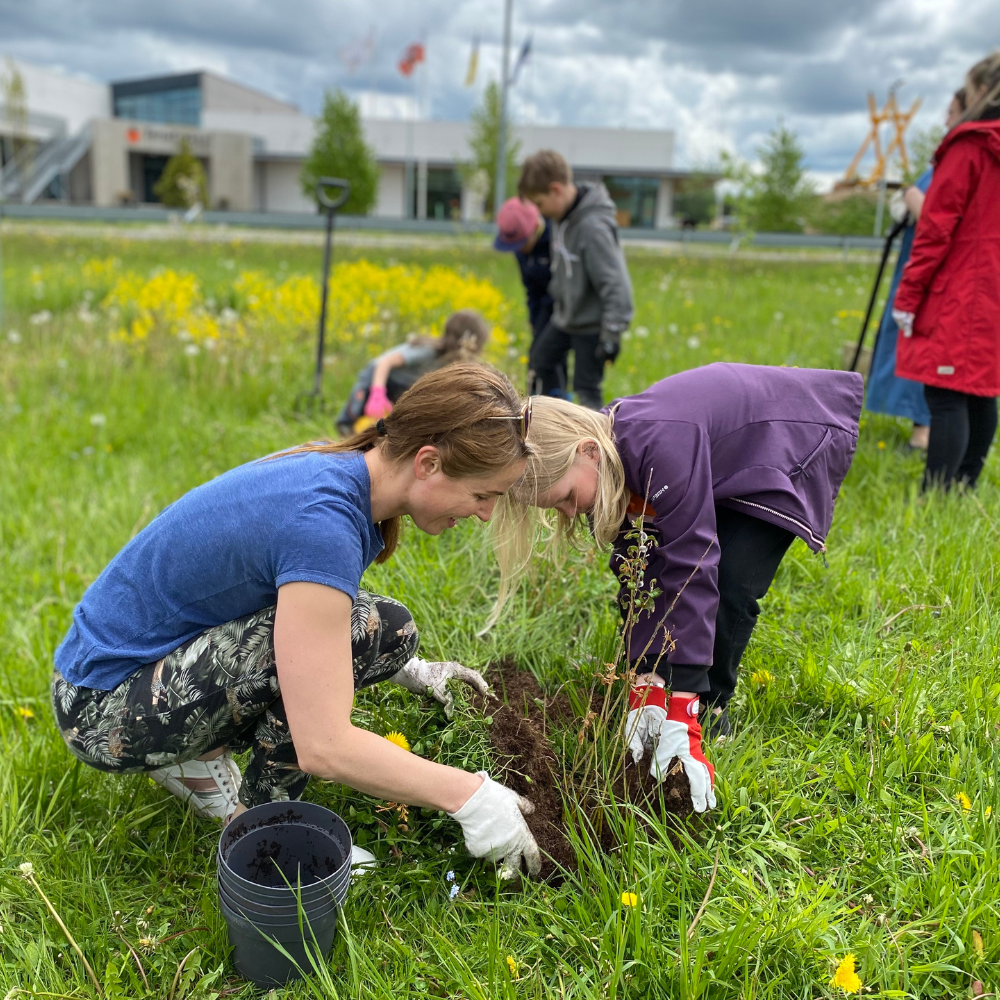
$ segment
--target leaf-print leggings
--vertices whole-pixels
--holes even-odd
[[[248,807],[268,801],[299,798],[309,777],[299,769],[281,698],[275,663],[273,635],[275,606],[205,631],[157,662],[144,666],[111,692],[71,685],[56,671],[52,684],[52,701],[60,731],[70,751],[84,763],[107,772],[138,773],[194,759],[224,745],[235,751],[252,750],[238,798]],[[417,651],[419,636],[409,610],[398,601],[359,590],[350,615],[355,688],[369,686],[394,675]]]

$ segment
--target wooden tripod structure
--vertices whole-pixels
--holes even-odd
[[[905,141],[905,132],[921,104],[921,98],[917,99],[907,111],[901,111],[896,100],[895,90],[891,89],[885,105],[879,111],[872,93],[868,93],[868,106],[871,128],[847,169],[843,181],[845,185],[861,184],[868,186],[878,183],[882,178],[894,152],[898,152],[904,173],[908,172],[909,164]],[[875,162],[869,174],[865,178],[858,177],[858,167],[870,145],[874,148]],[[882,150],[881,126],[890,121],[895,133],[887,148]]]

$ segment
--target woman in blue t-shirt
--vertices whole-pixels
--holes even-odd
[[[485,690],[482,677],[456,663],[427,663],[415,657],[419,634],[405,606],[359,588],[366,567],[389,558],[397,545],[400,519],[408,514],[419,529],[435,536],[468,516],[488,521],[498,498],[522,475],[528,453],[521,402],[506,377],[485,365],[462,363],[423,376],[377,425],[340,443],[314,442],[231,470],[180,497],[125,546],[91,585],[74,611],[72,625],[56,652],[52,696],[58,726],[72,754],[97,769],[121,773],[144,772],[204,814],[228,821],[253,804],[300,797],[311,773],[388,800],[444,810],[461,824],[470,853],[538,871],[538,849],[521,814],[531,805],[481,771],[475,774],[427,761],[351,723],[354,689],[389,679],[417,693],[431,692],[451,712],[446,682],[453,677]],[[242,777],[229,753],[250,748],[250,763]]]

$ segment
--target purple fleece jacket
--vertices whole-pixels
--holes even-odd
[[[717,363],[665,378],[640,394],[615,401],[604,411],[614,413],[614,435],[630,491],[653,507],[643,523],[655,542],[646,570],[645,589],[653,583],[662,591],[651,613],[641,613],[631,630],[629,656],[633,662],[645,655],[654,660],[665,650],[667,663],[711,666],[718,604],[717,571],[720,552],[716,536],[716,504],[731,507],[792,531],[817,552],[824,550],[838,490],[850,466],[856,445],[864,389],[861,375],[845,372]],[[628,546],[624,525],[609,565],[616,574]]]

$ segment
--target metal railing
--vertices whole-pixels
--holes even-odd
[[[727,246],[734,253],[744,248],[823,249],[844,252],[852,250],[880,250],[885,242],[881,238],[858,236],[815,235],[784,233],[739,233],[684,229],[632,229],[620,229],[620,237],[624,243],[672,243]],[[110,208],[62,203],[0,204],[0,216],[13,219],[57,220],[87,222],[128,223],[181,223],[181,212],[149,206]],[[366,216],[338,216],[338,229],[347,230],[451,236],[491,235],[496,232],[493,224],[486,222],[463,222],[439,220],[397,219]],[[310,213],[269,212],[207,211],[199,216],[198,225],[301,230],[323,230],[326,216]]]

